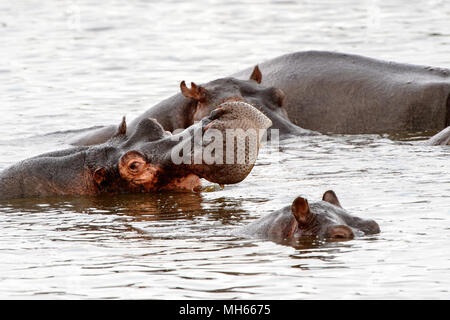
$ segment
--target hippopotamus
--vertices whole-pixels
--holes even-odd
[[[93,146],[80,146],[43,154],[20,162],[4,170],[0,175],[0,199],[57,195],[88,195],[153,192],[161,190],[198,190],[201,178],[220,184],[233,184],[242,181],[252,170],[257,157],[248,155],[258,153],[261,132],[270,127],[271,121],[257,109],[244,102],[227,102],[219,105],[210,115],[179,133],[174,135],[166,131],[156,120],[147,118],[141,119],[135,129],[129,132],[124,118],[114,134],[106,143]],[[256,151],[252,152],[248,143],[241,150],[227,138],[231,131],[238,128],[246,132],[252,129],[257,136]],[[239,156],[237,152],[243,152],[243,160],[239,162],[213,161],[197,156],[206,150],[219,154],[219,147],[229,150],[232,156]],[[205,137],[211,131],[225,135],[222,141],[217,140],[214,147],[214,139]],[[196,137],[204,138],[198,141]]]
[[[450,145],[450,126],[449,126],[426,141],[425,142],[426,145],[436,146],[437,145]]]
[[[318,133],[298,127],[290,121],[284,108],[285,95],[283,91],[275,87],[261,85],[261,74],[257,66],[246,79],[238,79],[231,77],[222,78],[199,85],[191,82],[190,89],[183,80],[180,84],[180,92],[162,101],[139,116],[128,125],[129,132],[133,133],[142,119],[149,118],[154,118],[162,125],[165,130],[172,132],[178,129],[184,129],[206,116],[220,104],[227,101],[241,101],[252,105],[265,114],[272,122],[272,128],[278,129],[278,136],[295,135],[317,135]],[[69,143],[73,145],[91,145],[103,143],[117,132],[117,125],[111,125],[91,130],[83,135],[72,139]]]
[[[441,130],[450,125],[450,69],[389,62],[351,54],[321,51],[307,51],[287,54],[259,64],[262,75],[261,85],[272,86],[282,90],[285,96],[283,105],[291,121],[298,126],[323,133],[352,134],[414,132],[429,130]],[[231,75],[242,80],[251,73],[253,69],[249,68]]]
[[[242,101],[252,104],[268,116],[273,122],[272,129],[278,129],[281,137],[288,135],[316,135],[320,133],[354,134],[377,133],[414,132],[428,130],[441,130],[450,125],[450,69],[389,62],[351,54],[321,51],[306,51],[287,54],[235,73],[230,76],[199,85],[192,82],[189,89],[183,80],[180,85],[181,92],[162,101],[145,112],[130,123],[130,133],[135,130],[140,120],[150,117],[157,119],[165,129],[171,132],[178,128],[186,128],[209,113],[220,103],[226,101]],[[107,126],[89,132],[83,136],[73,139],[70,143],[76,145],[90,145],[104,142],[116,132],[117,126]]]
[[[313,238],[337,240],[347,240],[352,239],[356,236],[376,234],[380,232],[379,226],[374,220],[364,219],[350,215],[341,205],[334,191],[328,190],[323,194],[322,201],[314,202],[309,203],[307,199],[299,196],[293,201],[291,205],[271,213],[253,222],[249,225],[244,227],[243,233],[249,235],[263,238],[281,240],[286,239],[293,240],[301,238]]]

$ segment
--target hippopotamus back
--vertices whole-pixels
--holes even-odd
[[[308,51],[287,54],[260,64],[260,69],[263,75],[261,85],[278,87],[286,94],[284,106],[291,121],[300,127],[325,133],[376,133],[429,130],[441,130],[450,124],[450,70],[383,61],[356,55],[317,51]],[[233,75],[238,78],[245,78],[251,72],[250,68]]]

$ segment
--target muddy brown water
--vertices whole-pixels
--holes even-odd
[[[365,135],[341,135],[297,138],[284,141],[278,149],[268,144],[262,151],[251,175],[242,183],[222,188],[206,182],[201,193],[169,193],[107,197],[72,197],[12,200],[0,204],[0,297],[5,298],[126,298],[199,299],[400,298],[450,298],[450,254],[447,247],[450,241],[450,148],[421,146],[421,142],[429,132],[411,136]],[[450,6],[448,1],[424,1],[416,4],[406,1],[332,1],[244,1],[234,2],[212,1],[148,3],[139,1],[69,1],[18,1],[1,4],[0,97],[0,170],[20,160],[43,152],[67,147],[65,134],[45,135],[52,132],[120,122],[123,115],[131,119],[152,105],[177,91],[180,80],[203,82],[227,75],[261,61],[289,52],[312,49],[342,51],[402,62],[450,67]],[[298,195],[317,201],[327,189],[334,189],[345,208],[355,215],[376,220],[383,231],[378,235],[342,242],[305,241],[296,243],[268,241],[241,236],[239,229],[261,216],[288,204]]]

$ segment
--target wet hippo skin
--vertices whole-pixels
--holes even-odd
[[[450,125],[450,70],[448,69],[397,63],[373,59],[357,55],[322,51],[308,51],[287,54],[258,64],[263,76],[260,84],[281,89],[285,94],[284,106],[291,121],[300,127],[325,133],[360,134],[368,133],[414,132],[428,130],[441,130]],[[231,76],[244,80],[252,71],[252,67]]]
[[[281,136],[292,135],[311,135],[319,133],[335,133],[350,134],[375,133],[414,132],[428,130],[441,130],[450,125],[450,73],[449,69],[420,66],[378,60],[357,55],[322,51],[307,51],[287,54],[267,61],[224,78],[199,85],[192,83],[189,89],[183,80],[180,85],[181,92],[162,101],[145,112],[130,123],[130,132],[135,130],[140,120],[150,117],[157,119],[166,130],[172,131],[178,128],[186,128],[206,115],[220,103],[226,101],[244,101],[253,105],[263,112],[272,120],[274,129],[278,129]],[[74,145],[90,145],[104,142],[114,134],[117,126],[108,126],[90,131],[69,142]]]
[[[288,118],[284,107],[285,95],[283,91],[275,87],[261,85],[262,74],[256,66],[247,78],[242,80],[231,77],[222,78],[199,85],[192,82],[189,88],[183,80],[180,85],[180,92],[160,102],[129,123],[128,130],[132,134],[141,120],[147,118],[155,118],[167,130],[171,132],[177,129],[184,129],[206,116],[220,104],[224,102],[241,101],[250,104],[265,114],[272,122],[272,129],[278,129],[279,136],[294,135],[317,135],[317,132],[303,129],[293,124]],[[112,125],[89,131],[80,135],[68,142],[73,145],[92,145],[104,142],[116,132],[118,126]]]

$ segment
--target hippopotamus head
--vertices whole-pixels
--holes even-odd
[[[290,122],[286,111],[284,107],[285,94],[281,89],[273,87],[266,87],[261,85],[262,75],[258,67],[256,66],[248,80],[242,80],[232,77],[222,78],[200,85],[191,82],[191,88],[187,87],[185,81],[180,83],[181,92],[185,98],[190,99],[192,106],[192,121],[197,121],[207,115],[221,103],[229,101],[240,101],[248,103],[260,110],[271,119],[274,128],[280,129],[280,134],[305,134],[306,130],[296,126]]]
[[[183,131],[174,135],[164,130],[160,124],[154,119],[143,119],[134,134],[128,137],[125,131],[119,133],[108,145],[108,149],[112,147],[110,155],[103,159],[97,158],[101,162],[96,164],[94,176],[106,190],[110,187],[115,188],[117,184],[111,173],[118,171],[118,177],[126,190],[147,192],[162,189],[185,189],[192,190],[200,186],[200,178],[221,184],[229,184],[241,182],[251,171],[255,162],[261,134],[258,130],[266,130],[272,122],[260,112],[249,104],[240,102],[230,103],[222,103],[207,117]],[[232,131],[236,129],[241,129],[237,132],[246,132],[250,129],[255,129],[255,144],[238,151],[237,146],[232,145],[233,159],[227,163],[226,155],[228,130]],[[212,159],[207,158],[211,154],[206,154],[218,135],[223,137],[212,151]],[[238,164],[235,160],[239,151],[243,153],[243,162]],[[95,151],[103,156],[104,148],[100,147]],[[214,154],[221,152],[220,159]],[[217,134],[211,137],[213,130]],[[99,165],[105,160],[105,165]]]
[[[264,217],[250,225],[248,229],[250,233],[256,234],[271,238],[279,238],[283,239],[298,238],[319,238],[339,240],[352,239],[358,235],[375,234],[380,232],[379,226],[375,221],[362,219],[351,215],[342,207],[334,191],[330,190],[323,194],[322,201],[310,203],[305,199],[301,197],[297,197],[290,206],[287,206]]]
[[[60,194],[86,194],[90,195],[101,194],[140,192],[150,192],[159,190],[174,189],[194,190],[200,186],[200,177],[221,184],[230,184],[242,181],[252,170],[256,157],[261,131],[272,125],[270,120],[255,108],[243,102],[223,103],[207,117],[181,132],[174,135],[164,130],[155,119],[142,119],[134,132],[128,136],[125,119],[123,119],[115,135],[105,143],[89,147],[78,147],[45,154],[23,161],[5,170],[0,176],[0,198],[6,198]],[[256,144],[239,149],[233,144],[230,150],[232,156],[238,156],[238,152],[243,153],[243,161],[238,163],[231,161],[213,161],[198,156],[209,150],[214,156],[221,147],[228,149],[230,141],[226,139],[229,130],[238,128],[247,131],[254,129]],[[221,140],[215,137],[221,134],[225,137]],[[211,132],[215,132],[214,139],[211,139]],[[251,147],[257,148],[252,153]]]

